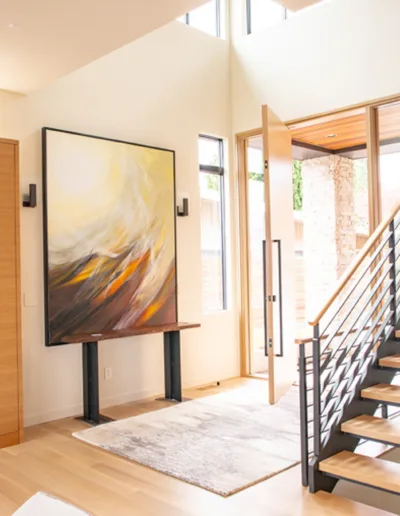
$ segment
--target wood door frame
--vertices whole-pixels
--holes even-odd
[[[18,390],[17,396],[18,404],[18,430],[12,433],[0,436],[0,448],[17,444],[23,443],[24,433],[23,402],[22,357],[22,342],[21,319],[21,274],[20,241],[20,213],[21,201],[19,171],[19,141],[0,137],[0,144],[12,145],[14,154],[14,174],[13,179],[15,191],[15,220],[14,224],[15,242],[15,280],[17,297],[15,311],[16,309],[16,349],[18,384],[17,386]]]
[[[247,172],[247,143],[250,138],[258,136],[257,129],[236,135],[236,142],[238,166],[238,176],[239,224],[240,269],[240,296],[241,300],[240,311],[240,376],[245,377],[250,376],[250,351],[251,341],[250,336],[251,332],[250,303],[251,282],[250,273],[250,255],[249,236],[248,213],[248,195]]]
[[[387,104],[390,104],[396,102],[400,102],[400,93],[394,95],[350,105],[329,111],[322,112],[307,116],[282,122],[286,125],[289,126],[317,119],[326,116],[344,113],[348,111],[356,110],[356,109],[373,107],[377,108]],[[236,133],[236,139],[254,136],[262,136],[262,127],[258,127],[254,129]]]
[[[19,148],[19,142],[13,140],[15,157],[15,182],[16,198],[15,223],[16,245],[16,288],[18,297],[17,298],[17,348],[18,386],[19,390],[18,395],[19,417],[19,443],[22,443],[24,439],[24,426],[23,403],[23,383],[22,372],[23,368],[22,359],[22,326],[21,303],[21,262],[20,239],[21,226],[20,223],[20,208],[21,204],[20,185],[20,171]]]
[[[240,374],[245,377],[250,375],[250,316],[249,312],[250,288],[249,265],[249,232],[247,216],[247,159],[246,155],[247,147],[247,140],[253,137],[263,137],[263,129],[261,127],[242,132],[236,134],[236,141],[238,172],[239,226],[240,256],[240,290],[241,294],[240,319]],[[379,159],[380,155],[379,148],[379,131],[378,108],[396,102],[400,102],[400,93],[385,97],[343,107],[337,109],[287,121],[283,124],[289,126],[331,115],[339,114],[362,108],[366,109],[367,125],[368,201],[369,205],[369,229],[371,234],[382,220]]]
[[[379,129],[379,115],[378,108],[373,106],[366,107],[367,131],[367,157],[368,179],[368,199],[369,221],[369,232],[372,233],[378,226],[382,220],[382,213],[380,179],[380,152]]]

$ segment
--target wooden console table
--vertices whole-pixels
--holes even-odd
[[[83,358],[82,362],[83,372],[83,404],[84,410],[83,421],[95,426],[112,420],[100,414],[99,399],[98,345],[98,341],[157,333],[164,333],[164,360],[165,382],[165,399],[182,402],[180,342],[180,330],[200,327],[200,324],[182,323],[174,323],[174,324],[126,329],[98,334],[78,334],[64,337],[61,342],[70,344],[75,343],[82,343]]]

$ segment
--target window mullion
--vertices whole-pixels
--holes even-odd
[[[251,34],[252,29],[251,24],[251,0],[246,0],[246,15],[247,29],[247,33],[248,35]]]
[[[221,4],[220,0],[215,0],[216,6],[216,35],[219,39],[221,36]]]
[[[225,180],[224,175],[220,175],[220,197],[221,215],[220,213],[221,221],[221,249],[222,271],[222,301],[223,309],[226,310],[227,308],[227,292],[226,263],[226,240],[225,217],[225,186],[224,182]]]

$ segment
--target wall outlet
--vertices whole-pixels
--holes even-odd
[[[109,380],[112,379],[112,368],[108,367],[104,368],[104,378],[105,380]]]

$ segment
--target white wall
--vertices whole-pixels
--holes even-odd
[[[400,14],[400,2],[396,0],[327,0],[298,13],[292,18],[251,36],[244,36],[244,0],[232,0],[232,31],[234,47],[232,54],[232,96],[234,133],[261,126],[260,104],[266,103],[284,121],[327,111],[372,99],[399,93],[400,89],[400,69],[397,64],[400,44],[400,33],[398,29],[398,21]]]
[[[231,273],[229,279],[231,294],[229,311],[208,316],[202,316],[201,295],[200,210],[197,138],[199,133],[230,137],[229,60],[229,46],[227,42],[209,36],[178,22],[172,23],[20,100],[7,104],[3,122],[0,126],[2,136],[20,140],[21,191],[26,191],[29,182],[38,183],[39,205],[35,210],[21,209],[22,292],[29,305],[22,308],[23,338],[24,408],[26,425],[79,413],[82,409],[81,345],[48,348],[44,347],[41,187],[41,126],[47,126],[174,149],[177,161],[177,193],[188,193],[190,200],[190,217],[177,220],[179,316],[180,321],[202,322],[202,329],[182,332],[183,386],[193,386],[239,375],[238,317],[235,292]],[[105,406],[163,393],[163,368],[162,335],[153,335],[100,343],[100,372],[105,366],[113,368],[113,380],[100,379],[101,405]],[[231,253],[230,271],[234,270],[234,254]]]
[[[380,0],[331,0],[301,12],[294,17],[261,33],[243,37],[244,17],[244,0],[231,0],[233,53],[228,42],[208,36],[176,21],[26,97],[9,99],[6,94],[0,96],[0,136],[19,139],[21,143],[21,191],[26,191],[29,182],[39,184],[39,204],[41,184],[40,128],[44,125],[175,149],[177,153],[177,193],[189,193],[191,204],[191,217],[178,220],[179,320],[200,321],[203,327],[183,334],[183,382],[185,386],[198,385],[237,375],[239,371],[239,358],[237,294],[236,242],[232,239],[228,281],[230,293],[230,311],[207,316],[202,316],[200,264],[200,207],[197,160],[197,135],[207,133],[227,138],[231,157],[234,133],[261,125],[260,105],[267,102],[283,121],[398,92],[400,79],[396,53],[400,42],[397,22],[400,6],[399,0],[385,0],[384,10]],[[42,220],[40,204],[37,210],[21,210],[22,289],[27,306],[23,306],[24,389],[26,423],[31,424],[77,413],[81,411],[81,346],[44,348],[42,249]],[[163,392],[162,337],[157,335],[101,344],[100,366],[113,368],[114,378],[105,382],[101,377],[101,403],[105,406]],[[237,197],[232,159],[229,173],[228,222],[235,231]]]
[[[0,137],[6,137],[6,114],[8,110],[10,104],[14,101],[21,99],[24,96],[21,94],[12,92],[5,90],[0,89]]]

